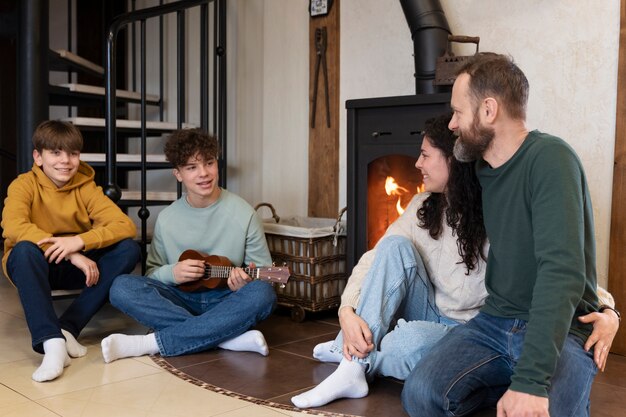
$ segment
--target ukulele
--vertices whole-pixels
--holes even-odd
[[[177,287],[184,291],[190,292],[202,287],[209,289],[219,288],[227,286],[227,279],[232,269],[235,268],[227,257],[215,255],[208,255],[205,253],[190,249],[185,251],[179,256],[179,261],[191,259],[204,261],[204,276],[197,280],[180,284]],[[287,283],[290,273],[289,268],[285,266],[278,267],[272,266],[273,267],[243,268],[246,273],[252,278],[281,284],[283,286]]]

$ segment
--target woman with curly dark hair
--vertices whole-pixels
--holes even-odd
[[[473,164],[458,162],[452,154],[456,136],[446,127],[452,115],[447,114],[427,121],[419,159],[415,164],[422,174],[425,191],[416,195],[404,212],[388,229],[375,248],[365,253],[354,268],[343,294],[339,314],[341,331],[335,340],[316,345],[313,356],[321,361],[340,362],[338,369],[314,389],[292,398],[292,403],[301,408],[321,406],[338,398],[359,398],[368,394],[367,378],[379,375],[405,379],[415,364],[451,327],[469,320],[477,313],[487,295],[484,284],[486,237],[482,216],[481,190],[475,175]]]
[[[460,162],[453,157],[453,150],[455,139],[452,131],[448,130],[448,123],[451,116],[443,116],[438,118],[427,120],[425,130],[425,149],[433,148],[439,151],[445,159],[448,166],[449,173],[448,180],[443,192],[431,192],[417,212],[420,226],[428,230],[430,236],[436,240],[441,236],[444,222],[456,232],[458,251],[462,261],[467,269],[467,274],[476,268],[480,259],[487,260],[483,250],[487,239],[483,221],[481,195],[481,187],[475,174],[474,163],[468,163]],[[421,170],[424,162],[419,163],[430,156],[422,150],[422,155],[416,164],[417,168]],[[424,182],[429,182],[427,177]]]

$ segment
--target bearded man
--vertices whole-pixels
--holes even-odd
[[[402,396],[404,408],[412,416],[466,416],[482,408],[497,406],[499,417],[534,416],[589,416],[589,392],[597,369],[593,353],[607,355],[607,347],[589,338],[593,327],[575,318],[582,315],[608,310],[617,330],[619,313],[611,307],[599,304],[596,292],[596,271],[593,215],[590,195],[582,165],[572,148],[561,139],[535,130],[531,131],[525,126],[529,86],[527,78],[510,57],[483,52],[459,69],[452,91],[451,106],[454,113],[448,127],[459,135],[455,148],[455,156],[462,161],[475,160],[482,193],[485,226],[490,243],[485,281],[488,294],[485,305],[474,319],[451,330],[416,366],[405,383]]]

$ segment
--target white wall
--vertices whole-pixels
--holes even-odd
[[[563,137],[577,150],[586,169],[595,210],[599,282],[606,285],[607,279],[615,116],[619,21],[619,2],[615,0],[544,1],[488,0],[441,0],[452,31],[456,34],[481,36],[481,50],[511,54],[528,77],[531,87],[528,118],[529,126]],[[262,201],[271,202],[281,215],[306,215],[308,190],[308,71],[308,0],[235,0],[227,2],[228,58],[228,187],[253,204]],[[340,137],[339,208],[346,204],[346,122],[345,101],[350,99],[414,94],[412,47],[409,30],[398,0],[341,0],[340,89]],[[189,120],[197,120],[197,94],[190,93]],[[175,84],[169,80],[169,95],[173,97]],[[165,53],[175,55],[175,46],[170,44]],[[175,112],[170,105],[166,111],[168,118]],[[169,184],[172,174],[163,173]],[[197,23],[189,22],[190,32]],[[152,0],[145,0],[145,5],[152,5]]]
[[[584,164],[594,207],[599,282],[605,286],[608,278],[608,258],[615,130],[619,28],[619,2],[584,0],[574,2],[562,0],[554,1],[529,0],[522,2],[507,0],[489,0],[480,2],[482,11],[476,10],[475,3],[448,0],[443,4],[451,27],[458,34],[481,35],[481,49],[511,54],[528,77],[531,88],[529,100],[528,125],[561,137],[573,146]]]
[[[233,118],[229,132],[228,187],[252,203],[269,202],[283,215],[307,213],[308,187],[308,27],[307,0],[238,0],[229,21],[237,29],[229,32],[229,53],[237,57],[230,68],[236,75],[234,96],[234,109],[229,105],[229,118]]]
[[[452,31],[456,34],[481,36],[481,50],[511,54],[528,77],[531,87],[528,118],[529,126],[560,136],[570,143],[578,153],[585,167],[592,193],[595,214],[599,281],[606,286],[607,279],[615,116],[619,20],[619,4],[617,0],[595,1],[485,0],[481,1],[441,0]],[[263,178],[259,179],[259,171],[240,171],[241,195],[273,202],[284,213],[306,215],[307,175],[306,158],[308,99],[307,35],[308,25],[305,0],[255,0],[244,3],[263,3],[263,87],[257,86],[263,98],[254,97],[255,103],[263,103],[261,122],[263,126]],[[341,0],[340,147],[340,208],[346,203],[346,124],[345,99],[414,94],[412,47],[409,30],[398,0]],[[236,144],[255,147],[256,139],[240,137],[237,131]],[[297,165],[279,172],[285,160],[296,161]],[[250,181],[256,190],[248,190],[242,185]],[[239,103],[248,92],[237,91]],[[247,121],[237,120],[242,130]],[[250,38],[239,38],[239,46]]]

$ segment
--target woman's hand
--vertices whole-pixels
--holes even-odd
[[[599,370],[604,371],[609,352],[614,338],[619,328],[619,319],[617,315],[613,310],[605,309],[602,313],[598,312],[594,312],[577,318],[583,323],[589,323],[593,324],[593,331],[585,343],[584,349],[588,351],[594,346],[594,360]]]
[[[351,360],[353,355],[360,359],[367,357],[370,351],[374,349],[372,341],[372,334],[367,323],[362,318],[357,315],[351,307],[345,307],[340,309],[339,314],[339,319],[343,337],[343,355],[347,360]]]

